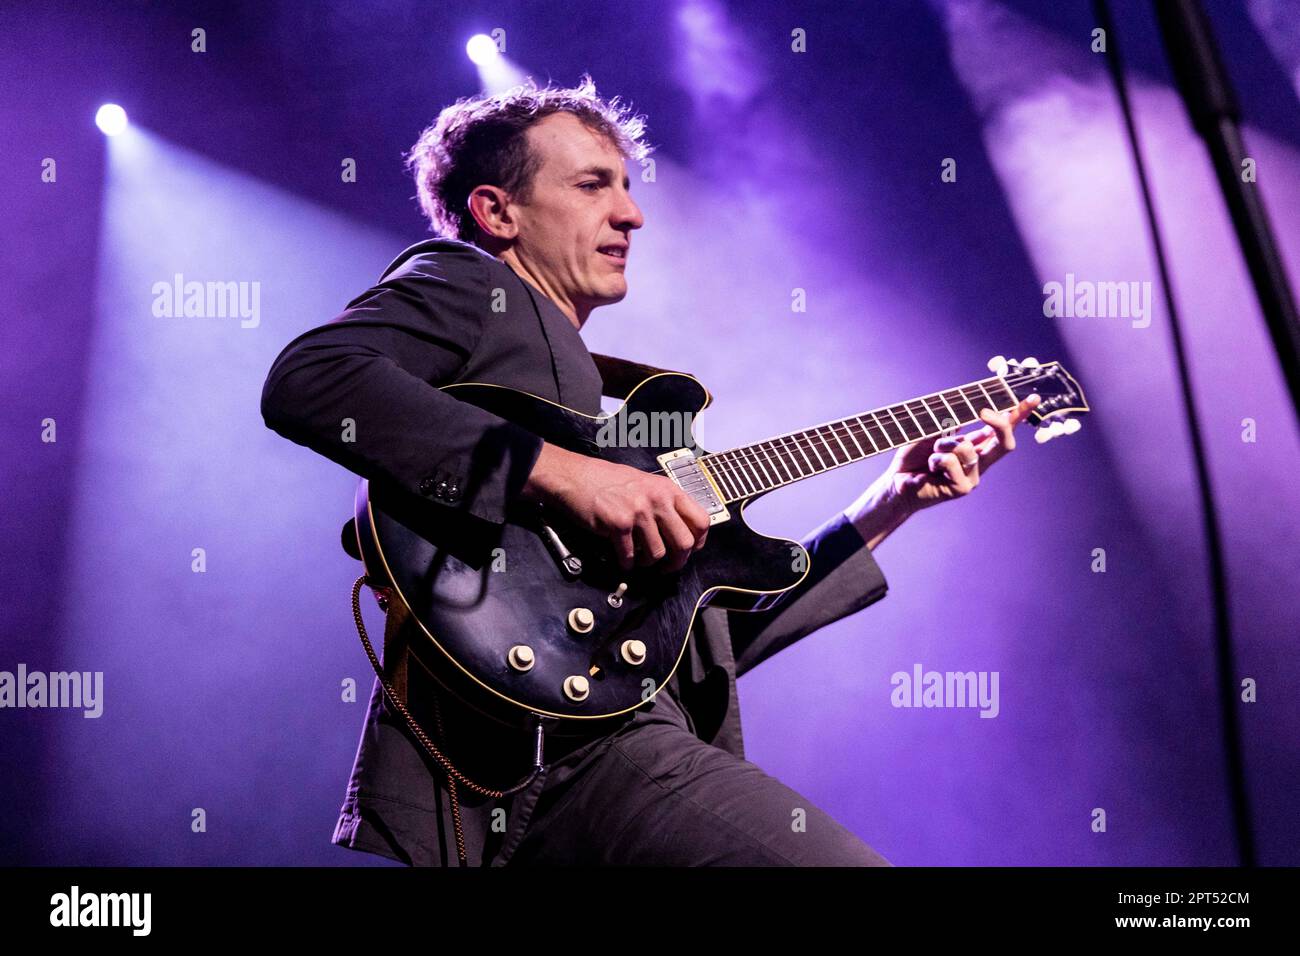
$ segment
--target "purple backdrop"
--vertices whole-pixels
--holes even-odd
[[[273,357],[297,332],[330,319],[423,229],[399,155],[443,105],[488,83],[463,54],[468,35],[502,27],[513,69],[570,82],[584,71],[647,114],[657,151],[654,180],[633,185],[646,216],[624,303],[596,312],[584,334],[591,348],[694,372],[716,397],[697,430],[705,447],[720,449],[983,377],[991,354],[1061,360],[1081,379],[1094,409],[1076,436],[1039,446],[1029,434],[970,499],[918,514],[876,552],[892,588],[884,602],[808,637],[740,681],[748,757],[830,812],[896,864],[1235,864],[1238,852],[1230,816],[1203,541],[1163,302],[1120,117],[1086,1],[1044,5],[973,0],[871,4],[495,2],[461,12],[412,0],[372,0],[331,10],[309,4],[26,4],[10,10],[0,43],[4,75],[3,285],[4,567],[8,590],[0,670],[103,672],[102,716],[69,709],[0,709],[0,862],[120,864],[385,863],[329,845],[372,679],[347,607],[356,565],[337,546],[355,482],[346,471],[268,432],[258,412],[259,387]],[[1256,681],[1258,701],[1237,704],[1260,863],[1300,864],[1297,654],[1300,508],[1297,425],[1208,163],[1173,91],[1147,6],[1123,4],[1118,25],[1167,242],[1229,551],[1237,682]],[[1300,276],[1300,3],[1245,0],[1212,5],[1226,59],[1240,92],[1259,183],[1293,276]],[[768,496],[746,512],[764,534],[796,536],[850,502],[887,464],[881,457]],[[998,712],[893,707],[891,675],[924,670],[998,672]],[[1151,283],[1150,309],[1123,317],[1044,316],[1044,288],[1069,281]],[[249,310],[242,318],[159,316],[157,289],[177,277],[242,284]],[[124,104],[134,123],[126,135],[106,140],[91,120],[107,101]]]

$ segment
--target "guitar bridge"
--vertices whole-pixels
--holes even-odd
[[[697,460],[692,450],[684,448],[658,456],[658,461],[669,477],[707,512],[711,526],[730,520],[730,514],[723,501],[723,497],[707,472]]]

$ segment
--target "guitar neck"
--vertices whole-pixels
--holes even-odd
[[[1005,411],[1019,404],[1016,396],[1000,375],[809,428],[699,458],[729,504],[887,451],[928,437],[936,437],[979,419],[983,408]]]

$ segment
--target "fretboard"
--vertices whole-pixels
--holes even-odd
[[[737,501],[926,438],[937,436],[978,420],[984,407],[1002,411],[1015,407],[1019,400],[1002,378],[997,376],[860,414],[699,458],[728,502]]]

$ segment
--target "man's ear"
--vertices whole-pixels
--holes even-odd
[[[518,225],[510,211],[508,194],[498,187],[487,185],[481,185],[472,190],[467,200],[469,210],[480,230],[488,236],[496,239],[511,240],[515,238],[518,232]]]

